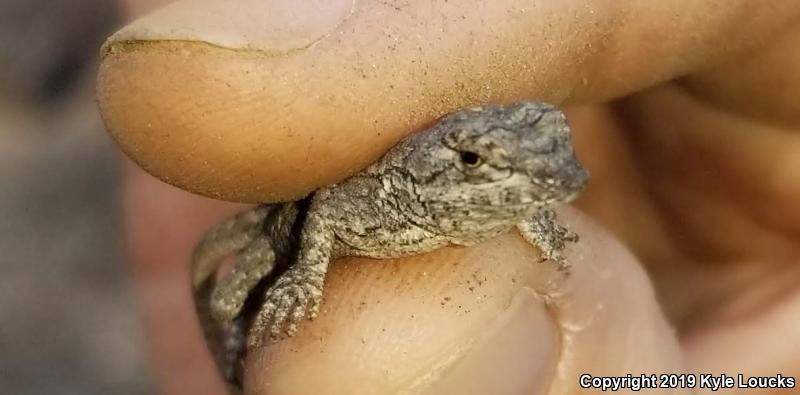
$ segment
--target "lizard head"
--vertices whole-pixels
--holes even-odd
[[[588,180],[588,174],[574,156],[569,129],[564,114],[553,106],[545,103],[524,102],[509,106],[489,106],[466,109],[444,118],[427,132],[415,135],[404,144],[407,153],[403,165],[414,179],[418,199],[434,211],[465,211],[471,214],[485,212],[488,217],[519,216],[553,204],[572,200],[582,191]]]

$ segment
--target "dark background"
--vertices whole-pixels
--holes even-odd
[[[119,231],[119,170],[121,158],[103,129],[93,95],[98,49],[104,38],[123,23],[122,13],[114,0],[0,0],[0,394],[153,394],[152,376],[145,366],[146,353],[133,290],[120,251],[122,240]]]

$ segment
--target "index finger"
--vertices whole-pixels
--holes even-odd
[[[616,1],[528,2],[523,0],[395,3],[380,1],[331,0],[311,2],[245,0],[234,6],[219,0],[180,2],[114,35],[105,47],[99,78],[98,96],[108,129],[128,155],[151,174],[184,189],[218,198],[248,202],[285,200],[299,197],[320,186],[339,181],[375,160],[399,139],[445,113],[472,104],[532,99],[554,102],[608,100],[684,73],[756,44],[791,21],[799,9],[794,1],[772,1],[768,7],[745,0],[652,2]]]

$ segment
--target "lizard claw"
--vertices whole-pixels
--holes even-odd
[[[311,320],[315,319],[318,315],[320,309],[321,299],[321,298],[317,299],[314,299],[310,301],[310,307],[308,311],[308,319]]]

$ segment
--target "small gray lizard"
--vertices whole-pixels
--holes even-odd
[[[318,313],[323,294],[324,279],[331,259],[344,256],[391,258],[423,253],[448,245],[471,246],[501,234],[516,226],[526,240],[541,249],[543,260],[553,260],[566,269],[567,264],[561,254],[566,242],[577,242],[577,235],[557,224],[552,206],[573,200],[588,182],[588,174],[574,156],[569,129],[564,114],[551,105],[537,102],[524,102],[508,106],[488,106],[465,109],[444,118],[428,129],[410,136],[399,143],[376,163],[343,182],[323,188],[300,201],[259,206],[238,215],[211,230],[195,249],[191,272],[196,305],[212,352],[229,383],[238,388],[237,368],[244,350],[245,332],[242,311],[248,299],[266,278],[271,278],[247,335],[247,346],[258,347],[268,337],[293,336],[304,318],[313,319]],[[233,268],[216,284],[217,272],[224,259],[235,255]],[[285,270],[275,277],[276,268]]]

